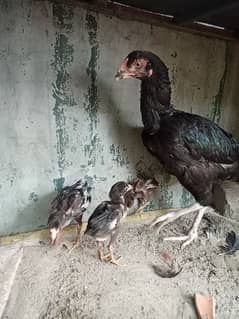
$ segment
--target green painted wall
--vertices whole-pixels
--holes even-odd
[[[1,150],[0,163],[0,235],[37,229],[46,226],[48,205],[56,190],[80,177],[87,179],[93,188],[93,201],[89,213],[101,200],[106,199],[109,188],[117,180],[134,178],[137,173],[156,176],[159,180],[161,188],[149,209],[185,206],[192,201],[191,197],[173,178],[166,174],[158,162],[149,155],[142,145],[140,134],[142,124],[139,109],[139,83],[135,81],[115,82],[114,76],[119,64],[129,51],[136,49],[151,50],[159,54],[169,67],[173,91],[173,102],[178,108],[208,116],[235,134],[239,133],[238,115],[239,111],[238,100],[238,45],[219,40],[177,32],[132,21],[122,21],[116,18],[46,1],[16,0],[0,0],[0,132],[1,136],[0,145]]]

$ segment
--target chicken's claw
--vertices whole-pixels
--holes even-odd
[[[104,257],[106,257],[105,260],[106,261],[111,263],[115,265],[120,265],[119,261],[122,257],[120,256],[116,257],[112,256],[109,254]]]
[[[182,249],[189,245],[192,242],[198,238],[198,236],[197,232],[189,232],[188,235],[183,236],[173,237],[164,238],[163,240],[166,241],[183,241],[182,245],[181,246]]]
[[[80,246],[80,242],[75,240],[74,239],[72,247],[70,248],[68,254],[70,254],[75,248],[79,248]]]
[[[103,261],[111,263],[115,265],[123,265],[119,263],[119,261],[122,257],[120,256],[116,257],[113,255],[109,253],[103,256],[100,256],[100,259],[103,263]]]

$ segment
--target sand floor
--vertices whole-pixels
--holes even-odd
[[[100,262],[97,258],[95,241],[84,235],[81,247],[68,254],[66,249],[56,249],[36,242],[0,247],[0,314],[2,319],[79,319],[111,319],[115,318],[134,319],[148,318],[167,319],[192,319],[197,318],[193,301],[193,297],[196,291],[206,295],[211,294],[216,298],[216,319],[234,319],[239,318],[239,252],[233,255],[220,254],[219,246],[223,243],[226,232],[234,227],[218,224],[216,231],[214,227],[209,240],[204,232],[207,222],[201,224],[199,241],[180,251],[180,243],[162,242],[162,235],[183,232],[190,226],[190,219],[181,219],[178,223],[167,227],[159,236],[155,230],[150,230],[144,223],[122,224],[120,234],[115,247],[116,254],[121,254],[123,266],[117,266]],[[184,269],[176,278],[162,278],[155,274],[152,268],[152,264],[168,268],[167,262],[170,258],[174,259],[175,265]]]

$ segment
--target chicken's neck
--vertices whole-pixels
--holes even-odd
[[[152,79],[143,80],[141,86],[141,111],[142,119],[144,126],[145,130],[150,131],[148,132],[153,133],[160,128],[160,122],[162,117],[170,114],[173,112],[173,108],[170,103],[171,97],[171,90],[169,81],[168,76],[163,77],[152,77]]]

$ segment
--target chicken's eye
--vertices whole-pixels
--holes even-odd
[[[136,62],[136,66],[139,67],[140,65],[140,63],[138,62]]]

